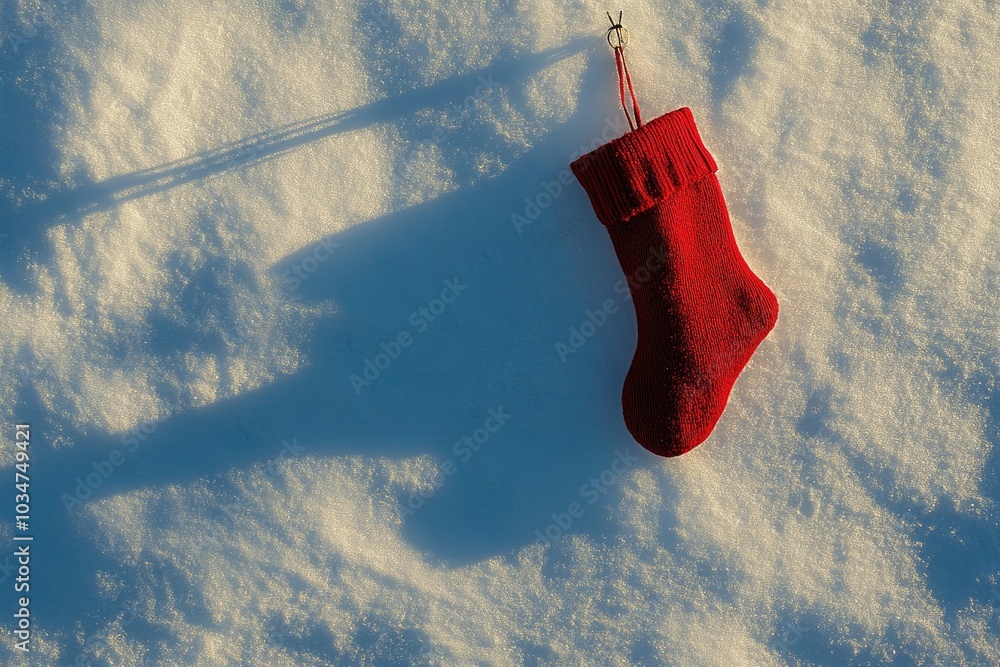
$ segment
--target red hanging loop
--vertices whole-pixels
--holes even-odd
[[[616,63],[618,75],[619,92],[620,100],[624,113],[628,121],[631,130],[635,129],[632,119],[628,111],[625,98],[625,84],[623,68],[623,56],[621,48],[615,47],[614,50],[616,58]]]
[[[618,76],[620,101],[625,115],[629,123],[630,131],[642,126],[641,114],[634,89],[624,56],[624,48],[628,41],[628,32],[621,24],[622,14],[620,10],[617,24],[608,12],[607,16],[612,25],[607,34],[607,38],[615,53]],[[626,83],[632,103],[632,111],[635,120],[630,116],[625,96]],[[617,44],[611,41],[612,33],[617,37]]]

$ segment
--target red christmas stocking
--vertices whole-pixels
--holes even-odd
[[[571,168],[590,198],[598,218],[606,227],[630,288],[637,315],[638,345],[623,388],[622,400],[625,423],[638,444],[661,456],[677,456],[694,448],[708,437],[725,408],[733,384],[755,350],[775,324],[779,310],[775,295],[749,268],[737,246],[716,173],[717,166],[700,139],[690,110],[685,107],[656,118],[572,162]]]
[[[708,437],[723,412],[734,383],[755,350],[775,324],[779,310],[775,295],[749,268],[737,246],[716,173],[717,165],[701,141],[690,108],[681,108],[643,124],[623,56],[622,28],[612,20],[609,42],[614,31],[619,37],[615,52],[619,75],[619,91],[626,118],[625,81],[631,94],[635,125],[633,130],[572,162],[571,168],[589,196],[599,220],[606,226],[628,283],[636,311],[639,342],[624,385],[622,397],[624,420],[632,436],[646,449],[663,456],[677,456],[694,448]]]

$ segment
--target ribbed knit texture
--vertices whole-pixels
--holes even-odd
[[[707,439],[725,408],[733,385],[756,348],[774,326],[779,311],[775,294],[750,270],[736,244],[724,199],[715,173],[717,165],[701,141],[690,109],[682,108],[659,117],[579,158],[570,166],[589,196],[599,220],[606,226],[629,285],[637,315],[638,344],[622,393],[623,415],[630,433],[644,448],[663,456],[676,456],[688,451]]]

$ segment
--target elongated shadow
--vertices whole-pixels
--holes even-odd
[[[75,221],[88,214],[108,210],[123,202],[168,190],[182,185],[268,161],[304,145],[339,134],[395,121],[426,108],[440,107],[486,86],[502,86],[528,77],[559,61],[578,53],[584,48],[585,40],[578,39],[562,46],[488,67],[343,112],[303,120],[224,144],[172,162],[94,182],[84,182],[77,186],[40,193],[14,208],[0,202],[0,219],[8,256],[19,257],[21,261],[0,263],[0,277],[11,286],[22,286],[25,260],[44,263],[51,259],[51,250],[44,233],[51,225]]]
[[[296,294],[305,302],[334,301],[339,312],[314,329],[309,368],[252,392],[177,415],[159,424],[89,496],[86,503],[135,490],[221,479],[222,474],[280,457],[283,441],[294,441],[310,457],[352,455],[394,458],[428,455],[438,462],[453,461],[458,471],[412,515],[403,509],[408,499],[398,498],[405,536],[432,559],[455,566],[518,551],[575,501],[589,507],[569,531],[595,530],[601,513],[583,500],[580,487],[611,467],[617,450],[630,449],[642,466],[650,463],[621,425],[619,391],[636,341],[632,306],[623,300],[586,346],[564,361],[553,347],[614,292],[621,270],[582,190],[565,174],[572,153],[597,141],[617,116],[606,53],[598,50],[599,59],[586,68],[573,115],[498,176],[330,236],[338,249],[312,272]],[[36,483],[36,512],[48,543],[65,545],[79,530],[76,518],[67,513],[63,500],[115,450],[125,451],[128,434],[70,434],[76,445],[56,452],[42,440],[36,447],[35,466],[46,473]],[[39,552],[36,614],[57,627],[71,627],[82,605],[100,606],[93,568],[116,566],[99,553],[73,560],[66,549]],[[510,416],[467,461],[454,444],[483,427],[491,409]],[[413,339],[366,387],[351,383],[402,332]],[[524,214],[527,201],[542,202],[534,222],[517,233],[511,214]],[[276,276],[310,256],[312,244],[274,266]],[[457,297],[441,312],[433,303],[449,285],[458,283]],[[549,51],[524,73],[573,49]],[[375,121],[353,112],[344,123],[356,127]],[[45,414],[27,404],[19,414],[37,414],[41,424]],[[134,176],[137,183],[154,183],[153,176]],[[191,174],[185,167],[171,166],[170,173]],[[72,609],[56,602],[65,598],[77,601]],[[276,152],[283,138],[267,144]],[[470,78],[453,88],[467,90]]]

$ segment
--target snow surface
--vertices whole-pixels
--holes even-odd
[[[260,1],[22,0],[0,9],[0,288],[3,439],[10,442],[15,421],[31,423],[34,651],[26,661],[4,632],[0,657],[10,665],[1000,665],[1000,459],[998,188],[1000,24],[997,0],[931,2],[684,1],[627,5],[628,62],[646,117],[690,105],[714,155],[745,258],[780,297],[781,319],[738,382],[718,428],[704,445],[679,459],[659,460],[633,443],[621,421],[620,392],[637,337],[630,305],[614,287],[623,278],[606,234],[576,181],[545,199],[571,158],[622,124],[604,6],[590,2]],[[580,350],[562,360],[554,348],[609,298],[620,307]],[[14,607],[12,556],[0,562],[4,610]],[[368,360],[384,365],[371,385],[351,384]],[[514,229],[528,198],[544,204],[532,224]],[[13,478],[13,445],[0,449],[5,479]]]

